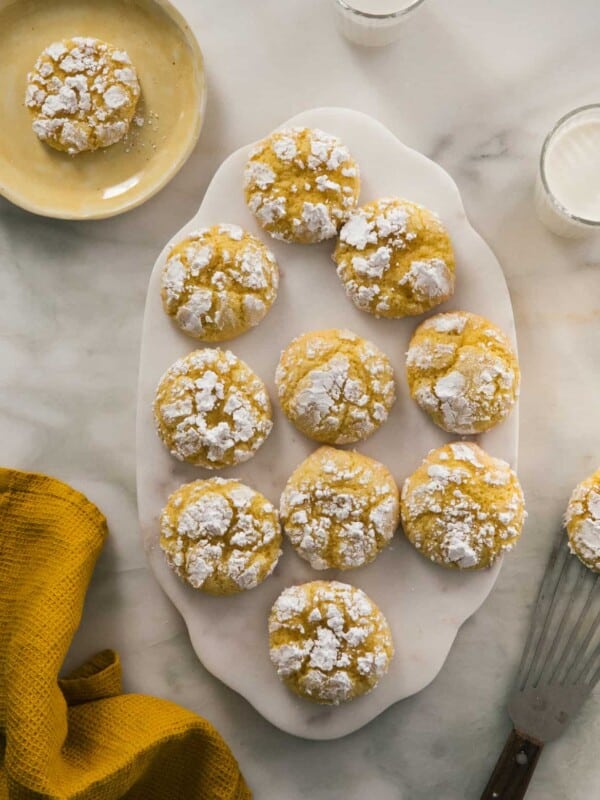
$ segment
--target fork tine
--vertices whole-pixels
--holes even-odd
[[[561,536],[557,541],[550,556],[546,570],[537,597],[527,642],[523,652],[517,675],[517,685],[521,691],[527,682],[531,668],[530,657],[536,652],[539,644],[541,632],[538,628],[540,623],[546,618],[546,608],[555,592],[561,573],[561,569],[559,556],[564,556],[564,551],[561,551],[562,531]]]
[[[591,585],[587,595],[582,609],[575,624],[572,629],[559,660],[550,676],[548,680],[549,683],[553,681],[555,677],[559,679],[561,671],[572,654],[572,648],[581,629],[584,621],[589,611],[595,591],[600,580],[600,575],[597,575]],[[565,671],[568,672],[570,668],[570,664]]]

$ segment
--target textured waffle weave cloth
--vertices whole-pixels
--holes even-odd
[[[80,621],[85,596],[95,563],[108,532],[102,513],[81,494],[60,481],[41,475],[0,469],[0,800],[115,800],[119,798],[146,800],[248,800],[252,798],[229,748],[211,723],[170,702],[149,696],[121,693],[121,668],[116,652],[102,651],[64,679],[58,677],[67,650]]]

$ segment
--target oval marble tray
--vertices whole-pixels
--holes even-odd
[[[338,738],[361,727],[395,702],[421,690],[438,674],[461,624],[480,606],[495,582],[501,563],[487,571],[463,573],[441,569],[422,558],[398,532],[391,546],[369,566],[343,573],[315,572],[286,545],[275,574],[253,591],[226,598],[212,598],[185,586],[168,568],[158,544],[158,516],[170,492],[184,482],[214,474],[176,462],[162,445],[154,430],[151,407],[157,381],[173,360],[195,348],[195,342],[181,334],[163,313],[160,298],[160,273],[169,244],[157,259],[149,284],[142,341],[137,424],[137,467],[139,516],[146,553],[159,582],[184,617],[194,649],[207,669],[247,699],[266,719],[289,733],[312,739]],[[355,309],[344,293],[330,258],[334,241],[308,247],[271,241],[259,230],[243,201],[242,173],[250,145],[232,154],[216,172],[196,216],[173,238],[203,226],[224,222],[238,223],[266,241],[276,255],[281,271],[280,294],[268,317],[255,329],[226,345],[259,372],[275,401],[273,376],[281,349],[295,336],[307,330],[342,325],[374,341],[389,355],[396,371],[398,399],[386,424],[357,449],[386,463],[400,485],[430,449],[452,439],[434,426],[409,398],[404,373],[404,355],[417,319],[378,320]],[[284,586],[317,578],[338,578],[361,587],[378,603],[390,622],[397,650],[389,672],[374,692],[339,708],[317,706],[292,694],[279,682],[268,656],[266,619],[272,603]],[[439,309],[468,309],[489,317],[515,338],[512,309],[503,274],[494,254],[467,221],[456,185],[441,167],[404,145],[380,123],[363,114],[345,109],[325,108],[304,112],[285,124],[318,127],[341,136],[361,166],[361,203],[386,195],[400,195],[437,210],[451,232],[457,259],[457,289],[454,298]],[[236,476],[264,493],[275,505],[291,470],[317,446],[291,427],[274,401],[274,429],[266,443],[249,462],[221,473]],[[515,465],[518,439],[518,413],[516,409],[506,423],[478,439],[485,449]]]

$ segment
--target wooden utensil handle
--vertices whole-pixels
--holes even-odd
[[[543,743],[532,740],[513,729],[509,736],[488,783],[482,795],[480,800],[520,800],[524,797],[532,775],[543,747]]]

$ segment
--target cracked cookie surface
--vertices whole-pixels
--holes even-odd
[[[411,396],[439,427],[449,432],[461,434],[473,434],[487,431],[504,420],[511,412],[519,395],[520,375],[517,357],[511,342],[503,331],[485,318],[469,312],[458,311],[435,315],[427,319],[416,329],[409,346],[406,363],[407,378]]]
[[[431,451],[420,466],[404,483],[401,494],[401,510],[402,526],[407,537],[422,555],[434,562],[449,568],[480,569],[491,566],[500,554],[511,550],[520,537],[526,514],[523,493],[516,474],[506,462],[491,456],[472,442],[455,442]]]
[[[161,274],[161,295],[164,309],[182,331],[192,337],[206,341],[224,341],[235,337],[255,326],[264,318],[276,298],[279,280],[278,266],[273,255],[260,240],[245,231],[239,225],[221,224],[188,235],[172,247]]]
[[[348,296],[359,309],[379,317],[399,318],[423,313],[444,302],[453,294],[455,281],[455,266],[453,248],[447,231],[437,216],[423,206],[398,198],[382,198],[354,210],[341,230],[333,258],[337,265],[337,273]]]
[[[219,478],[212,478],[183,485],[170,496],[160,518],[160,545],[172,569],[186,582],[194,588],[214,595],[229,595],[254,588],[271,574],[280,556],[281,533],[276,509],[263,495],[236,480]]]
[[[600,468],[597,471],[579,484],[574,490],[569,501],[565,517],[570,549],[585,565],[594,571],[600,573]]]
[[[265,440],[272,428],[271,406],[264,383],[248,365],[229,351],[206,348],[197,350],[178,360],[168,369],[159,382],[154,403],[154,415],[158,435],[175,458],[210,470],[234,465],[250,459]]]
[[[347,147],[335,136],[318,129],[291,127],[277,130],[256,145],[251,153],[244,172],[244,187],[246,202],[260,225],[275,238],[286,242],[315,243],[333,237],[357,203],[360,186],[359,170]]]
[[[280,679],[294,692],[317,703],[337,705],[355,698],[372,690],[387,671],[394,651],[391,633],[385,617],[373,601],[361,590],[350,585],[334,581],[315,581],[285,589],[273,605],[269,619],[269,635],[270,657]]]
[[[391,541],[399,521],[399,492],[392,475],[383,464],[359,453],[325,446],[318,449],[300,464],[288,480],[281,497],[280,510],[282,525],[296,552],[316,569],[352,569],[373,561],[380,551]]]
[[[56,149],[73,155],[106,147],[120,141],[129,131],[141,92],[137,73],[127,53],[106,42],[90,37],[74,37],[52,43],[41,53],[27,79],[25,102],[33,117],[32,131],[45,143]]]
[[[387,356],[372,343],[345,329],[329,329],[305,333],[291,342],[282,353],[276,372],[275,379],[282,408],[290,421],[307,436],[317,441],[330,444],[347,444],[364,439],[374,432],[387,418],[395,399],[395,393],[393,369]]]

